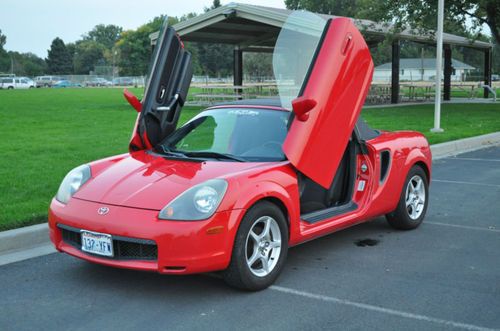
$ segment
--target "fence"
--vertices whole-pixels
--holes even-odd
[[[104,79],[106,83],[100,85],[126,86],[130,86],[143,87],[145,84],[145,76],[120,76],[98,75],[56,75],[63,80],[67,80],[73,83],[82,85],[83,86],[89,85],[94,86],[96,85],[97,79]]]

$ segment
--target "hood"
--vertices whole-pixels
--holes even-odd
[[[262,163],[209,161],[202,162],[184,161],[168,159],[142,151],[130,155],[106,168],[90,180],[75,194],[74,198],[106,204],[153,210],[161,210],[164,206],[183,192],[191,187],[207,180],[238,172],[261,165]]]

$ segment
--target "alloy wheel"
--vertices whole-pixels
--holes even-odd
[[[250,270],[255,276],[264,277],[270,274],[277,265],[281,251],[281,234],[279,226],[276,220],[269,216],[262,216],[254,222],[247,236],[245,245],[246,251],[246,262]]]
[[[424,185],[424,180],[418,175],[414,175],[408,183],[406,190],[406,197],[405,202],[408,215],[412,220],[417,220],[421,215],[424,209],[426,200],[426,193]]]

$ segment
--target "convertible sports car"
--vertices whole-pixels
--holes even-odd
[[[220,271],[229,285],[248,290],[263,289],[273,283],[283,268],[290,247],[385,214],[390,225],[399,229],[414,229],[421,223],[426,213],[431,169],[431,152],[425,137],[415,132],[384,132],[371,129],[359,117],[372,78],[373,64],[366,42],[349,18],[336,18],[327,21],[308,12],[293,12],[283,27],[277,41],[273,57],[273,67],[281,98],[273,100],[245,100],[207,108],[178,129],[177,124],[192,76],[190,56],[172,27],[163,26],[153,57],[150,75],[142,102],[126,91],[125,97],[139,113],[130,143],[130,152],[76,167],[64,179],[49,209],[50,238],[58,250],[88,261],[123,268],[154,271],[165,274],[185,274]]]

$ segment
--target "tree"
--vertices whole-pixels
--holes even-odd
[[[147,71],[152,52],[150,40],[150,34],[159,30],[164,20],[165,16],[160,16],[134,30],[123,31],[119,40],[117,41],[116,46],[119,54],[118,63],[121,75],[144,75]],[[177,22],[177,18],[169,18],[169,23],[174,24]]]
[[[395,23],[396,30],[406,26],[421,30],[435,30],[437,14],[437,0],[389,0],[383,1],[375,0],[284,0],[288,9],[303,9],[315,12],[343,16]],[[445,11],[444,30],[447,32],[472,38],[477,36],[477,32],[481,30],[483,24],[488,25],[495,40],[500,44],[500,2],[496,0],[445,0]]]
[[[493,54],[492,69],[493,73],[500,74],[500,43],[496,43],[493,50]]]
[[[497,0],[446,0],[445,11],[445,31],[449,32],[449,26],[446,26],[447,22],[453,22],[457,23],[469,34],[474,36],[481,32],[483,23],[487,25],[491,31],[492,36],[496,43],[500,45],[500,2]],[[430,29],[434,30],[436,26],[437,8],[437,1],[433,0],[387,0],[381,3],[377,10],[378,14],[389,21],[394,20],[399,26],[408,25],[414,28]]]
[[[6,36],[2,34],[2,30],[0,28],[0,51],[4,50],[4,48],[3,48],[6,43]]]
[[[204,10],[206,12],[211,11],[209,10],[215,9],[221,6],[221,4],[220,0],[213,0],[212,5],[209,7],[205,7]]]
[[[93,40],[86,40],[82,41],[77,41],[75,44],[75,51],[73,60],[74,70],[74,74],[89,74],[99,62],[103,62],[103,55],[105,50],[105,46]]]
[[[201,70],[200,74],[212,76],[226,76],[232,72],[232,60],[233,49],[232,45],[212,43],[195,43],[193,46],[197,51],[192,53],[196,56],[197,65]],[[212,10],[221,6],[220,0],[213,0],[212,6],[208,8],[205,8],[205,12]]]
[[[68,74],[72,73],[73,69],[72,61],[72,57],[65,45],[62,39],[56,37],[52,42],[51,47],[48,51],[48,56],[46,60],[49,73],[54,74]]]
[[[262,81],[269,78],[273,79],[272,78],[274,75],[272,67],[272,53],[262,53],[245,52],[243,55],[243,72],[247,75],[252,79],[257,79],[258,81]]]
[[[22,74],[27,76],[31,76],[32,77],[41,75],[45,73],[47,68],[47,64],[46,64],[45,60],[32,53],[24,53],[20,55],[23,57],[22,58],[23,70],[24,71]]]
[[[99,24],[94,27],[88,34],[83,36],[83,41],[93,41],[104,46],[104,47],[108,49],[112,49],[120,37],[123,30],[121,27],[114,25],[109,25]]]
[[[207,43],[196,43],[196,49],[197,61],[201,70],[200,74],[212,76],[226,76],[232,73],[232,65],[233,48],[231,45]]]
[[[380,14],[374,11],[373,12],[373,7],[378,5],[378,3],[382,1],[372,0],[285,0],[285,4],[288,9],[297,10],[306,10],[317,13],[329,14],[330,15],[377,20]]]
[[[13,51],[8,51],[9,65],[9,72],[10,70],[10,59],[12,59],[13,69],[13,73],[20,76],[36,76],[44,74],[46,69],[46,65],[45,61],[41,58],[32,53],[21,53]]]
[[[6,37],[2,32],[0,28],[0,73],[2,72],[6,72],[10,71],[11,60],[8,54],[4,49],[4,46],[6,43],[7,38]]]

